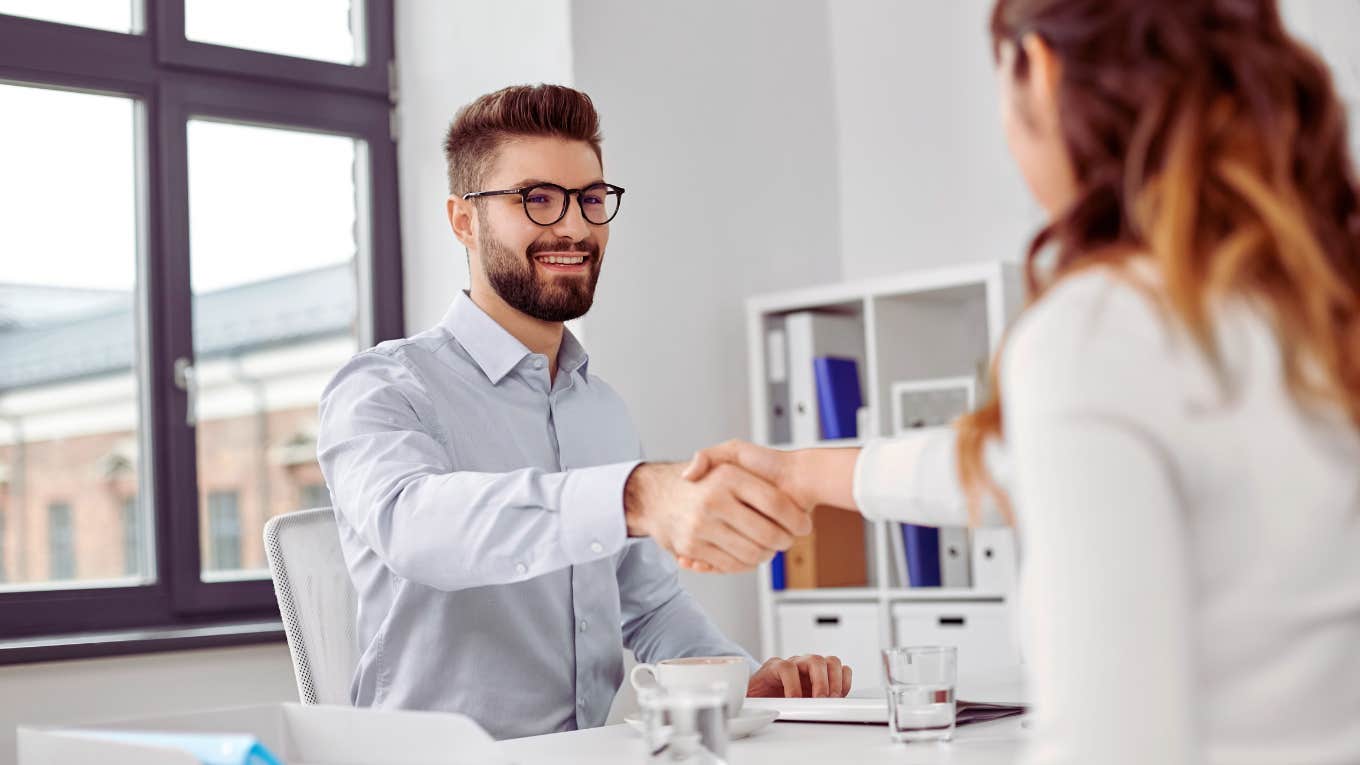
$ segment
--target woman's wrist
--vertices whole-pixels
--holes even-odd
[[[805,507],[824,505],[853,509],[855,505],[853,495],[854,468],[860,452],[859,448],[813,448],[789,451],[786,472],[791,497]]]

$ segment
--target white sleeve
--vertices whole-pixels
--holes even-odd
[[[871,440],[864,445],[856,462],[853,489],[856,505],[865,517],[872,520],[888,520],[930,526],[968,525],[967,503],[958,479],[956,452],[956,430],[950,426],[921,429],[896,438]],[[987,467],[996,481],[1004,487],[1008,480],[1008,459],[1002,447],[991,445],[986,454]],[[1001,525],[1004,521],[1000,513],[988,500],[983,507],[983,525]]]
[[[1138,294],[1105,290],[1096,320],[1085,310],[1097,306],[1078,290],[1018,327],[1006,352],[1002,378],[1006,437],[1014,458],[1013,493],[1025,542],[1025,624],[1035,730],[1028,763],[1048,765],[1184,765],[1201,761],[1195,730],[1189,575],[1182,502],[1173,455],[1177,372],[1158,319]]]

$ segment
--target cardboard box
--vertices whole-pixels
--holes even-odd
[[[823,587],[861,587],[867,585],[868,575],[863,518],[859,513],[826,506],[819,506],[813,509],[813,532],[808,536],[796,539],[792,547],[785,554],[785,577],[787,589],[805,589]]]
[[[129,719],[75,726],[37,728],[20,726],[17,732],[18,765],[70,765],[74,763],[98,763],[102,765],[199,765],[198,759],[181,750],[78,736],[77,731],[104,730],[192,733],[251,734],[288,765],[461,765],[510,763],[495,740],[467,716],[446,713],[386,711],[337,706],[286,703],[247,706],[203,711],[162,717]]]

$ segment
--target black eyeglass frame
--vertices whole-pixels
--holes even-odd
[[[622,187],[607,183],[598,183],[579,189],[569,189],[557,184],[545,182],[519,188],[470,192],[463,195],[461,199],[468,200],[485,197],[511,195],[519,195],[527,218],[536,225],[547,227],[557,224],[564,218],[569,208],[572,195],[574,194],[583,219],[589,224],[599,226],[606,225],[616,217],[621,207],[622,196],[626,190]],[[534,219],[527,207],[529,193],[537,189],[554,189],[563,193],[563,206],[558,216],[550,222],[542,223]],[[613,194],[618,197],[618,204],[608,218],[601,222],[592,221],[587,214],[581,196],[583,191],[603,187],[606,191],[606,195]]]

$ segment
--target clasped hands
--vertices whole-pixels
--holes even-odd
[[[794,538],[812,532],[811,510],[817,502],[812,492],[799,484],[804,479],[797,467],[798,453],[764,448],[745,441],[733,440],[698,452],[689,463],[644,463],[630,476],[625,489],[625,519],[630,536],[649,536],[660,546],[675,555],[682,565],[697,571],[731,573],[750,570],[791,546]]]

